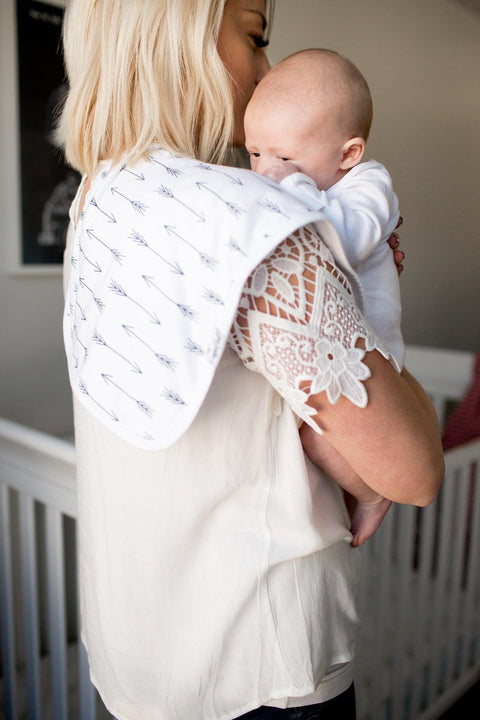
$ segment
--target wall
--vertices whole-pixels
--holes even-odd
[[[14,0],[0,0],[0,102],[2,110],[0,114],[0,153],[3,169],[0,179],[0,415],[19,422],[59,435],[72,433],[72,419],[71,402],[63,351],[61,331],[62,315],[62,290],[60,270],[34,274],[23,274],[17,271],[17,253],[20,231],[19,207],[17,95],[15,54],[16,48],[14,13]]]
[[[365,0],[360,3],[349,0],[299,0],[292,2],[278,0],[270,57],[273,62],[298,49],[319,46],[335,49],[350,57],[364,73],[370,85],[374,102],[374,121],[367,152],[391,170],[405,223],[401,231],[402,247],[407,253],[406,268],[401,279],[404,308],[403,325],[406,342],[457,349],[480,350],[480,183],[478,177],[480,152],[480,1],[459,2],[448,0]]]
[[[356,62],[369,80],[375,104],[375,118],[368,152],[391,169],[405,222],[402,232],[402,246],[409,258],[401,280],[404,303],[404,332],[407,342],[440,347],[480,350],[480,312],[479,291],[480,257],[479,227],[480,187],[476,173],[480,156],[480,14],[473,9],[473,2],[462,4],[447,0],[363,0],[354,4],[350,0],[277,0],[277,11],[270,53],[272,62],[302,47],[321,46],[336,48]],[[4,169],[0,181],[0,415],[59,435],[72,432],[71,404],[61,339],[62,289],[59,274],[28,276],[12,273],[19,234],[18,151],[13,0],[0,0],[0,153]]]

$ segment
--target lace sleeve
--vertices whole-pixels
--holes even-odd
[[[295,412],[318,432],[319,428],[311,417],[316,411],[307,404],[309,396],[325,391],[329,400],[333,405],[342,394],[358,407],[366,407],[368,400],[363,382],[371,373],[362,361],[366,351],[376,348],[387,358],[388,355],[356,307],[348,280],[335,265],[331,254],[312,227],[304,227],[283,241],[253,272],[244,287],[238,311],[231,332],[229,342],[247,367],[263,374],[276,390],[284,397]],[[359,339],[363,339],[364,349],[356,346]]]

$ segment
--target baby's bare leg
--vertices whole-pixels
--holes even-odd
[[[303,447],[310,460],[330,476],[338,485],[355,499],[355,504],[347,503],[351,516],[351,531],[353,535],[352,546],[362,545],[378,528],[390,506],[391,502],[370,488],[351,467],[338,452],[338,451],[308,425],[303,424],[300,430],[300,435]]]

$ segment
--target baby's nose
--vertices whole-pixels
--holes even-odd
[[[259,174],[266,175],[272,166],[272,161],[263,155],[252,158],[252,169]]]

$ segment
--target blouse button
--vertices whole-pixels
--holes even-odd
[[[272,404],[272,411],[275,416],[279,416],[281,414],[282,410],[282,397],[277,393],[275,393],[273,397]]]

